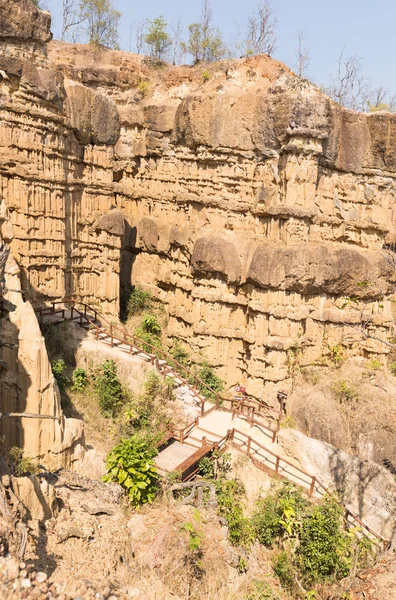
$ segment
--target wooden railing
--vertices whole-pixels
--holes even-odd
[[[81,326],[88,322],[96,332],[96,340],[103,334],[110,338],[110,344],[113,348],[115,342],[129,346],[129,354],[138,354],[145,356],[154,365],[160,356],[166,362],[161,367],[157,361],[157,366],[164,376],[171,374],[187,386],[197,399],[200,405],[201,417],[218,408],[229,410],[235,415],[240,415],[244,419],[247,415],[246,409],[250,410],[248,417],[250,424],[262,427],[270,432],[273,442],[279,430],[282,416],[282,410],[277,415],[277,419],[271,428],[268,415],[261,414],[264,408],[258,401],[251,399],[242,401],[222,396],[216,392],[194,373],[184,365],[180,363],[170,354],[164,350],[156,347],[138,336],[129,333],[112,323],[97,310],[84,303],[73,301],[67,302],[53,302],[52,306],[39,308],[36,312],[41,316],[60,314],[65,320],[67,310],[64,305],[70,304],[70,320],[78,322]],[[210,397],[214,397],[214,405],[205,411],[206,399],[203,389]],[[255,415],[268,419],[267,422],[257,419]],[[141,346],[150,348],[150,352],[143,350]],[[102,322],[107,324],[107,329],[101,326]],[[81,306],[83,310],[76,309],[76,305]],[[176,370],[167,364],[176,365]],[[61,308],[55,308],[61,304]],[[190,381],[194,381],[194,386]]]
[[[388,548],[389,542],[385,540],[378,534],[374,531],[357,516],[343,505],[317,477],[310,474],[286,459],[275,453],[245,433],[236,429],[228,430],[227,437],[234,447],[241,451],[241,447],[234,441],[237,435],[246,439],[245,443],[247,456],[253,461],[256,466],[265,471],[274,471],[277,476],[286,477],[279,472],[282,467],[285,474],[287,471],[283,466],[289,467],[289,475],[296,477],[295,473],[290,472],[290,468],[306,477],[310,483],[309,490],[309,494],[311,498],[316,490],[319,494],[322,489],[324,493],[334,498],[338,505],[343,508],[346,521],[350,518],[366,531],[377,539]],[[273,457],[275,467],[272,468],[266,465],[254,456],[258,451],[251,446],[257,446]]]

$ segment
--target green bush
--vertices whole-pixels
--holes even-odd
[[[142,322],[140,326],[142,330],[144,332],[158,336],[161,334],[161,326],[157,319],[154,315],[150,315],[148,314],[143,317],[143,318]]]
[[[275,573],[278,577],[282,586],[288,590],[292,590],[294,586],[293,570],[293,566],[289,557],[285,551],[281,551],[281,552],[277,554],[273,560],[273,568]]]
[[[142,313],[145,310],[151,309],[152,305],[152,296],[149,292],[143,291],[140,287],[136,286],[132,289],[129,298],[127,302],[127,312],[128,316],[131,316]]]
[[[26,474],[38,474],[40,470],[39,466],[31,459],[25,456],[24,455],[23,449],[16,446],[13,446],[9,451],[8,457],[11,470],[17,477],[22,476]]]
[[[64,394],[68,385],[69,385],[69,380],[65,374],[66,365],[64,359],[59,359],[51,363],[52,371],[57,383],[60,393]]]
[[[121,383],[117,375],[117,368],[115,362],[112,360],[107,360],[99,366],[98,371],[100,373],[95,376],[94,388],[97,395],[100,408],[103,415],[107,417],[115,417],[118,413],[123,403],[123,391]]]
[[[252,527],[250,519],[244,516],[244,504],[243,500],[245,495],[245,490],[243,485],[240,481],[222,479],[217,484],[217,498],[219,505],[219,514],[227,520],[229,540],[234,545],[240,545],[249,548],[254,541],[254,531]]]
[[[155,433],[159,431],[163,431],[170,422],[168,407],[169,402],[173,402],[175,398],[173,390],[174,385],[173,380],[167,379],[164,380],[158,373],[152,370],[148,374],[145,381],[143,393],[131,397],[127,404],[124,413],[126,419],[134,429],[145,430]]]
[[[197,374],[200,380],[202,380],[205,385],[199,383],[198,387],[203,394],[209,399],[214,399],[216,395],[224,390],[224,381],[216,375],[212,367],[204,360],[201,365],[199,370]],[[210,392],[206,386],[208,386],[211,390]]]
[[[136,434],[126,439],[122,439],[111,451],[108,455],[106,461],[107,473],[104,477],[104,481],[112,481],[117,483],[124,488],[132,505],[137,506],[146,503],[151,503],[155,497],[159,475],[155,466],[153,459],[157,452],[152,438]]]
[[[243,600],[279,600],[278,596],[274,595],[274,593],[270,587],[266,582],[254,580],[251,585],[251,589],[248,593],[248,595],[244,596]]]
[[[261,499],[257,502],[256,511],[252,519],[254,529],[259,542],[270,548],[278,538],[294,535],[299,527],[305,511],[308,505],[308,501],[303,497],[302,492],[291,483],[285,482],[280,490]]]
[[[396,376],[396,362],[392,362],[394,363],[391,363],[389,367],[390,371],[393,376]]]
[[[190,362],[189,354],[187,350],[183,347],[178,339],[174,339],[172,347],[170,353],[175,360],[183,366],[187,367]]]
[[[72,377],[73,385],[72,387],[73,391],[77,391],[81,392],[85,390],[88,384],[88,382],[87,373],[85,369],[81,368],[76,368],[73,372]]]
[[[348,575],[351,564],[351,538],[343,527],[343,508],[331,497],[326,496],[319,505],[313,505],[308,518],[303,520],[300,536],[300,540],[297,552],[297,563],[306,583],[312,583],[342,578]]]

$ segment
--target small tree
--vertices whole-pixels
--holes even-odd
[[[96,45],[102,45],[114,48],[118,48],[118,25],[121,13],[115,9],[111,0],[80,0],[79,17],[85,24],[85,29],[89,43]]]
[[[162,14],[158,17],[148,21],[148,32],[145,37],[145,41],[151,49],[151,55],[159,59],[163,58],[167,50],[172,43],[169,35],[166,30],[167,26],[167,23]]]
[[[212,27],[212,10],[209,4],[208,0],[203,0],[201,18],[199,22],[189,25],[189,36],[187,44],[181,43],[182,50],[192,55],[194,63],[201,62],[214,62],[222,59],[226,56],[227,52],[220,30],[216,27]]]
[[[307,73],[310,63],[310,52],[305,44],[306,40],[306,34],[304,30],[300,30],[296,32],[297,43],[296,56],[296,69],[299,77],[306,77]]]

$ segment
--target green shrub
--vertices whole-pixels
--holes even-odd
[[[297,533],[301,523],[301,520],[308,505],[308,501],[304,497],[300,489],[296,488],[292,483],[285,482],[279,490],[273,494],[268,495],[264,498],[259,500],[256,505],[256,511],[252,520],[254,529],[259,542],[270,548],[278,538],[289,537]]]
[[[224,478],[226,474],[230,472],[232,468],[231,463],[231,453],[219,453],[218,451],[214,451],[211,457],[205,457],[200,460],[199,465],[199,471],[200,475],[206,479],[212,480],[216,479],[220,479]]]
[[[85,369],[81,368],[76,368],[73,372],[72,377],[73,385],[72,387],[73,391],[77,391],[81,392],[85,390],[88,384],[88,382],[87,373]]]
[[[204,360],[201,365],[199,370],[197,374],[199,378],[206,386],[199,383],[198,387],[203,394],[209,399],[213,399],[216,397],[216,393],[221,393],[224,389],[224,381],[216,375],[212,367]],[[211,392],[207,387],[211,388]]]
[[[292,590],[294,586],[293,570],[293,566],[289,557],[285,551],[281,551],[281,552],[277,554],[273,560],[273,568],[275,573],[278,577],[282,586],[288,590]]]
[[[329,348],[330,352],[331,359],[336,366],[338,366],[343,362],[344,358],[344,350],[340,343],[335,345]]]
[[[127,302],[127,312],[128,316],[131,316],[142,313],[145,310],[151,309],[153,300],[150,292],[143,291],[139,286],[134,286],[130,294],[129,298]]]
[[[60,393],[64,394],[68,385],[69,385],[69,381],[66,375],[64,374],[66,367],[65,361],[63,359],[59,359],[51,363],[52,371],[57,383]]]
[[[173,390],[174,382],[170,379],[164,379],[156,372],[152,370],[148,374],[145,381],[143,393],[136,396],[132,396],[127,404],[124,412],[124,416],[135,429],[146,430],[155,433],[164,430],[171,420],[168,413],[168,404],[176,399]]]
[[[266,582],[254,580],[251,584],[251,588],[248,595],[244,596],[243,600],[279,600],[278,596],[274,595],[274,593],[270,587]]]
[[[202,80],[203,82],[207,82],[210,78],[210,74],[208,70],[204,70],[202,73]]]
[[[243,500],[245,495],[245,491],[242,483],[235,480],[229,480],[223,479],[217,483],[217,498],[219,505],[219,514],[227,520],[229,540],[234,545],[240,545],[249,548],[254,541],[254,531],[252,527],[250,519],[244,516],[244,505]]]
[[[348,404],[353,402],[358,401],[359,397],[358,393],[356,389],[353,384],[349,383],[345,380],[341,380],[332,387],[338,399],[342,403],[346,403]]]
[[[111,451],[108,455],[106,461],[107,473],[104,477],[104,481],[112,481],[117,483],[124,488],[132,505],[135,506],[146,503],[151,503],[155,497],[159,475],[155,466],[153,459],[157,452],[152,438],[136,434],[126,439],[122,439]]]
[[[107,417],[114,417],[118,414],[123,402],[123,391],[121,383],[117,375],[117,368],[115,362],[112,360],[107,360],[98,367],[99,374],[95,378],[94,387],[102,414]]]
[[[24,455],[23,449],[16,446],[13,446],[9,451],[8,457],[11,470],[17,477],[22,476],[26,474],[38,474],[40,470],[39,466],[31,459],[25,456]]]
[[[175,360],[183,366],[188,366],[190,361],[188,351],[183,347],[178,339],[174,339],[172,347],[170,353]]]
[[[389,369],[390,371],[393,376],[396,376],[396,362],[394,362],[390,364]]]
[[[376,371],[381,369],[382,367],[380,360],[376,359],[372,359],[368,361],[367,361],[365,365],[368,370],[372,371]]]
[[[156,317],[152,315],[146,314],[148,315],[145,315],[142,321],[140,326],[142,330],[144,332],[158,336],[161,334],[161,326]]]
[[[299,545],[297,549],[297,563],[306,583],[322,582],[341,578],[348,575],[351,564],[351,538],[343,527],[343,508],[337,504],[334,498],[326,496],[321,503],[312,507],[308,518],[304,519],[301,530]]]

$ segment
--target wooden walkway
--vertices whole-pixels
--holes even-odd
[[[205,392],[213,396],[213,391],[191,371],[173,359],[171,355],[148,344],[111,323],[95,309],[83,303],[79,309],[74,302],[69,305],[62,303],[54,303],[49,307],[39,308],[36,312],[44,322],[55,323],[68,320],[78,323],[82,328],[94,330],[96,340],[141,359],[149,362],[165,377],[172,377],[176,386],[187,387],[199,408],[199,416],[182,430],[168,432],[155,462],[161,472],[180,472],[182,481],[188,481],[198,473],[200,460],[206,456],[210,456],[215,450],[223,451],[228,444],[246,454],[257,467],[272,475],[287,479],[307,490],[310,496],[319,497],[332,493],[315,476],[306,472],[291,460],[279,454],[280,450],[276,443],[276,436],[279,430],[283,411],[282,400],[276,417],[255,401],[250,399],[238,401],[215,394],[214,403],[208,406]],[[388,543],[348,509],[344,507],[346,521],[359,525],[366,532],[388,547]]]

